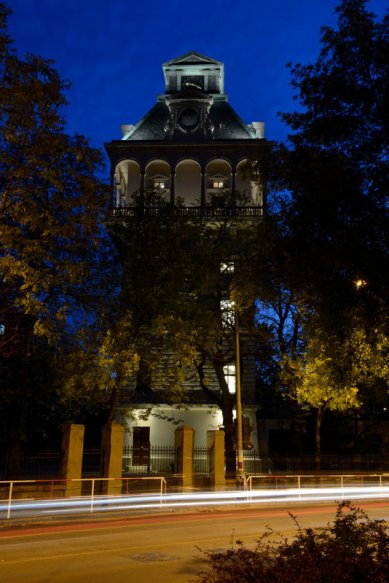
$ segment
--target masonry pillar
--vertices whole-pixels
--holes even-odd
[[[206,200],[206,195],[207,187],[206,189],[207,183],[207,175],[206,170],[205,168],[201,168],[201,189],[200,200],[201,208],[204,209],[206,205],[207,201]]]
[[[174,206],[175,204],[175,172],[171,171],[170,176],[170,202],[171,206]]]
[[[62,438],[62,444],[61,451],[62,453],[60,475],[66,480],[64,491],[64,496],[80,496],[82,492],[82,482],[80,481],[82,477],[82,469],[85,426],[80,424],[67,424],[64,428]]]
[[[110,495],[113,494],[121,494],[122,490],[122,465],[123,451],[124,429],[122,425],[118,423],[109,423],[104,426],[102,432],[102,472],[101,477],[106,478],[117,478],[114,480],[110,480],[105,483],[103,488],[103,492]]]
[[[215,489],[225,489],[225,440],[224,430],[212,430],[207,432],[207,446],[210,451],[210,479]]]
[[[191,427],[183,426],[175,430],[175,444],[176,456],[175,471],[182,476],[182,486],[189,488],[193,486],[193,469],[194,447],[194,431]]]

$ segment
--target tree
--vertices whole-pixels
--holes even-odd
[[[28,405],[25,399],[39,398],[39,383],[35,395],[26,389],[34,352],[64,339],[64,335],[90,323],[92,309],[101,295],[96,277],[104,278],[104,268],[102,264],[102,247],[107,244],[101,228],[101,216],[108,202],[107,189],[95,176],[103,164],[102,153],[90,147],[86,139],[81,136],[68,136],[64,130],[64,120],[61,113],[66,102],[64,94],[68,84],[61,80],[51,62],[30,53],[21,59],[13,48],[6,31],[7,7],[0,3],[0,285],[1,289],[0,312],[0,369],[6,373],[2,375],[2,403],[5,416],[17,435],[22,435],[20,407]],[[24,362],[16,376],[11,372],[17,365],[18,359]]]
[[[293,365],[297,381],[293,396],[302,407],[314,410],[316,415],[315,428],[315,444],[316,468],[320,471],[321,441],[321,427],[324,415],[327,410],[342,412],[359,407],[358,392],[357,387],[340,384],[335,377],[332,367],[332,358],[326,355],[324,348],[312,340],[308,345],[304,365],[295,362]]]
[[[380,382],[389,383],[389,371],[387,363],[388,349],[388,339],[380,334],[375,347],[362,330],[355,330],[347,340],[341,342],[334,337],[328,337],[319,331],[307,333],[309,338],[304,353],[298,358],[292,359],[285,355],[282,364],[281,378],[290,389],[288,396],[296,401],[301,407],[315,412],[315,445],[317,469],[320,469],[321,441],[321,428],[324,415],[328,411],[343,413],[355,409],[359,409],[363,403],[362,398],[363,390],[374,391],[374,385]]]
[[[347,325],[351,313],[358,315],[366,330],[380,328],[387,325],[386,311],[388,262],[387,177],[388,144],[387,121],[387,80],[388,16],[379,23],[367,9],[365,0],[342,0],[337,7],[338,28],[322,27],[322,48],[315,64],[291,66],[292,84],[301,107],[300,111],[281,115],[290,128],[289,149],[280,148],[277,168],[279,187],[288,190],[290,197],[285,218],[285,234],[295,269],[295,280],[321,319],[321,326],[338,330]],[[360,279],[367,283],[363,288],[357,288],[354,283]]]
[[[279,342],[272,356],[279,355],[277,367],[281,369],[281,385],[295,396],[299,369],[301,373],[308,362],[304,346],[317,342],[317,333],[327,350],[332,342],[340,354],[349,354],[358,333],[363,335],[365,347],[369,345],[373,354],[383,338],[387,338],[387,276],[388,270],[387,173],[388,148],[387,131],[387,77],[388,17],[379,22],[367,9],[364,0],[342,0],[337,8],[338,28],[323,27],[321,36],[322,48],[315,63],[308,65],[291,65],[292,83],[300,106],[299,111],[281,115],[291,130],[288,143],[274,146],[269,169],[269,211],[272,236],[265,240],[259,231],[249,278],[258,301],[260,320],[272,333],[273,342]],[[342,358],[336,369],[343,368],[343,379],[334,385],[328,380],[327,386],[352,387],[357,386],[365,399],[367,388],[380,381],[363,382],[360,375],[357,384],[349,378],[350,366],[346,358]],[[292,346],[285,342],[283,322],[292,330],[295,319],[292,313],[285,319],[288,304],[295,313],[298,323],[298,342],[292,355]],[[374,358],[365,361],[365,379],[370,373],[374,376]],[[316,354],[308,368],[320,365]],[[292,304],[282,303],[282,296],[292,299]],[[327,356],[334,363],[337,355],[331,352]],[[280,385],[275,378],[275,388]]]
[[[140,361],[135,390],[144,394],[143,402],[157,398],[151,391],[156,391],[159,402],[189,403],[192,398],[217,405],[222,411],[229,474],[235,474],[235,443],[233,413],[235,398],[228,385],[225,367],[234,363],[235,355],[234,341],[235,335],[234,311],[231,302],[231,294],[235,272],[232,268],[232,261],[237,274],[243,250],[248,247],[251,234],[250,227],[235,228],[228,219],[210,223],[183,218],[173,213],[156,213],[152,216],[141,215],[126,222],[117,221],[110,224],[110,231],[121,259],[123,272],[122,297],[123,307],[130,308],[133,316],[133,338]]]

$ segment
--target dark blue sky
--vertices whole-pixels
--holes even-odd
[[[225,89],[231,104],[246,122],[265,121],[267,139],[284,139],[287,130],[277,117],[277,111],[290,111],[295,108],[289,83],[290,76],[285,64],[290,61],[306,63],[315,61],[319,50],[320,26],[335,24],[334,10],[338,0],[198,0],[191,2],[175,0],[64,0],[5,0],[13,12],[9,20],[9,31],[20,56],[29,51],[52,59],[61,76],[73,83],[67,99],[71,102],[65,111],[69,132],[85,134],[94,146],[101,147],[104,142],[120,138],[120,124],[136,123],[154,103],[156,95],[163,92],[162,63],[192,50],[225,62]],[[371,0],[367,6],[381,18],[387,6],[387,0]]]

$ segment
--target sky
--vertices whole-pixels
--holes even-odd
[[[338,0],[199,0],[188,2],[180,0],[30,0],[3,0],[13,12],[9,19],[9,32],[19,56],[31,52],[52,60],[61,77],[71,82],[71,89],[66,93],[69,104],[64,111],[68,132],[86,135],[94,147],[103,147],[104,143],[121,137],[120,124],[136,124],[154,104],[157,95],[165,92],[161,64],[193,50],[225,63],[225,89],[231,105],[246,122],[262,121],[266,124],[265,137],[271,140],[284,140],[288,131],[278,116],[278,112],[293,111],[296,107],[290,82],[290,73],[286,66],[288,62],[307,64],[316,61],[320,48],[320,26],[336,24],[335,8]],[[381,18],[387,7],[387,0],[371,0],[367,7]]]

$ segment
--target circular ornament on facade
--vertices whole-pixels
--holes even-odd
[[[191,131],[195,130],[198,125],[199,121],[199,114],[197,110],[193,108],[186,108],[181,111],[179,115],[179,123],[181,127],[185,131]]]

